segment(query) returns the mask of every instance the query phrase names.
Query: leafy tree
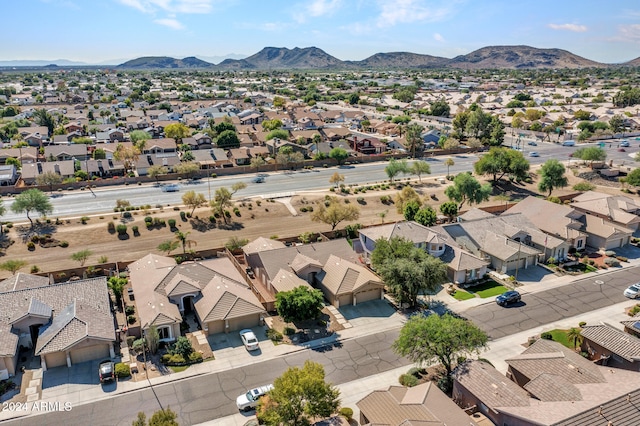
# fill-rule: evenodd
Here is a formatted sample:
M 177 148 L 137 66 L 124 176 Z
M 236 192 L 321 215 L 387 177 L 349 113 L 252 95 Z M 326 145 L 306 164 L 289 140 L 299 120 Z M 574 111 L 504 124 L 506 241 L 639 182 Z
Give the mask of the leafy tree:
M 391 159 L 388 165 L 384 168 L 385 172 L 389 178 L 390 182 L 393 183 L 394 178 L 401 173 L 405 174 L 409 173 L 409 167 L 406 160 L 399 160 Z
M 400 355 L 405 356 L 418 365 L 430 365 L 437 361 L 441 363 L 447 372 L 446 376 L 449 380 L 454 364 L 459 357 L 477 354 L 487 346 L 488 336 L 480 329 L 470 321 L 445 314 L 446 315 L 415 316 L 409 319 L 402 328 L 399 336 L 393 345 L 394 351 Z
M 446 188 L 445 193 L 449 199 L 459 203 L 458 209 L 459 211 L 466 201 L 471 205 L 474 204 L 478 204 L 489 199 L 492 189 L 490 184 L 481 185 L 470 173 L 461 173 L 454 178 L 453 185 Z
M 53 186 L 62 183 L 63 180 L 61 175 L 52 171 L 48 171 L 36 176 L 36 184 L 40 186 L 49 186 L 50 192 L 54 191 L 53 190 Z
M 568 185 L 568 181 L 565 175 L 565 166 L 556 159 L 550 159 L 543 164 L 539 172 L 540 178 L 538 185 L 538 189 L 541 191 L 549 191 L 547 196 L 551 196 L 553 189 L 558 188 L 565 187 Z
M 189 161 L 184 161 L 173 166 L 174 173 L 183 174 L 190 178 L 197 172 L 200 170 L 199 164 Z
M 147 175 L 152 178 L 156 179 L 156 182 L 158 182 L 158 178 L 160 175 L 164 175 L 168 173 L 168 168 L 164 166 L 158 165 L 151 165 L 147 170 Z
M 279 96 L 275 96 L 273 100 L 273 106 L 276 108 L 284 108 L 286 104 L 286 100 L 283 98 Z
M 344 182 L 345 178 L 345 176 L 337 172 L 335 172 L 331 177 L 329 180 L 329 183 L 333 184 L 337 187 L 340 183 Z
M 307 360 L 302 368 L 291 367 L 281 376 L 274 380 L 274 389 L 269 392 L 266 398 L 262 398 L 259 403 L 257 416 L 260 422 L 268 426 L 292 425 L 301 426 L 310 426 L 312 418 L 326 418 L 337 412 L 340 403 L 339 396 L 339 390 L 325 381 L 325 373 L 322 364 Z
M 141 130 L 135 130 L 129 133 L 129 137 L 133 145 L 137 146 L 141 152 L 144 150 L 144 146 L 146 145 L 146 141 L 152 139 L 152 136 L 148 132 Z
M 574 118 L 578 120 L 585 121 L 590 119 L 591 114 L 590 112 L 580 109 L 574 113 Z
M 266 131 L 268 132 L 273 130 L 280 129 L 283 125 L 282 121 L 278 119 L 273 119 L 271 120 L 264 120 L 262 123 L 262 128 Z
M 124 167 L 127 172 L 133 169 L 134 165 L 138 160 L 140 153 L 139 147 L 133 146 L 126 146 L 122 143 L 118 143 L 115 151 L 113 155 L 116 160 L 123 162 Z
M 358 93 L 351 93 L 348 98 L 348 103 L 351 105 L 357 105 L 360 100 Z
M 173 251 L 179 247 L 180 243 L 179 241 L 166 240 L 158 245 L 157 248 L 159 251 L 164 252 L 168 255 Z
M 446 266 L 441 260 L 429 255 L 423 250 L 417 247 L 410 240 L 394 237 L 389 240 L 382 238 L 376 241 L 376 245 L 371 257 L 372 265 L 400 304 L 408 304 L 414 307 L 417 303 L 417 298 L 420 293 L 427 291 L 433 291 L 446 280 Z
M 636 168 L 629 173 L 628 174 L 626 178 L 626 182 L 627 184 L 635 187 L 640 186 L 640 168 Z
M 101 159 L 106 159 L 106 154 L 105 150 L 101 148 L 97 148 L 92 154 L 92 158 L 96 160 Z
M 6 165 L 13 165 L 17 168 L 16 169 L 20 170 L 22 166 L 20 161 L 16 158 L 12 157 L 8 157 L 5 162 Z
M 348 152 L 343 148 L 339 147 L 336 147 L 330 150 L 328 157 L 333 159 L 337 161 L 339 165 L 342 165 L 344 162 L 349 156 Z
M 454 160 L 450 157 L 444 161 L 444 165 L 447 166 L 447 178 L 450 174 L 449 172 L 450 166 L 456 165 L 455 164 Z
M 444 203 L 440 206 L 440 210 L 442 214 L 448 217 L 449 221 L 453 221 L 453 219 L 458 213 L 458 207 L 456 203 L 452 201 L 449 201 Z
M 439 100 L 432 102 L 430 106 L 430 115 L 435 116 L 448 117 L 450 113 L 450 107 L 447 101 L 443 99 L 439 99 Z
M 240 182 L 233 185 L 231 191 L 225 187 L 218 188 L 215 192 L 214 197 L 210 204 L 214 213 L 216 213 L 224 219 L 225 223 L 227 223 L 227 218 L 224 212 L 225 209 L 232 206 L 234 204 L 230 201 L 235 193 L 240 190 L 246 188 L 246 184 Z
M 232 130 L 225 130 L 217 137 L 216 141 L 216 145 L 220 148 L 226 149 L 237 148 L 240 146 L 240 141 L 236 132 Z
M 177 144 L 180 144 L 183 139 L 191 135 L 191 130 L 185 125 L 181 123 L 173 123 L 168 125 L 164 128 L 164 132 L 166 137 L 175 139 Z
M 353 221 L 358 219 L 360 215 L 360 211 L 358 207 L 354 205 L 341 203 L 336 197 L 332 197 L 329 201 L 329 205 L 321 204 L 318 209 L 314 210 L 311 216 L 311 220 L 315 222 L 320 222 L 330 225 L 332 232 L 341 221 Z
M 573 157 L 581 159 L 590 163 L 590 167 L 592 167 L 594 161 L 598 161 L 600 162 L 605 161 L 607 155 L 605 150 L 601 148 L 593 146 L 588 147 L 583 147 L 576 149 L 573 153 Z
M 424 226 L 432 226 L 436 224 L 437 220 L 437 212 L 430 206 L 426 206 L 417 211 L 413 219 L 418 223 Z
M 216 136 L 227 130 L 231 130 L 235 132 L 236 128 L 231 121 L 226 120 L 227 116 L 226 118 L 216 124 L 214 119 L 209 120 L 209 125 L 213 133 L 213 136 Z
M 192 208 L 191 215 L 194 213 L 195 209 L 203 206 L 207 204 L 207 201 L 204 195 L 200 193 L 196 193 L 193 189 L 185 193 L 182 197 L 182 200 L 185 206 Z
M 155 412 L 150 419 L 148 426 L 180 426 L 176 420 L 177 418 L 177 414 L 167 407 L 166 409 L 162 409 Z
M 292 146 L 282 146 L 278 151 L 276 155 L 276 162 L 288 169 L 292 164 L 300 163 L 304 161 L 304 157 L 302 153 L 298 152 L 294 152 Z
M 192 344 L 186 336 L 179 336 L 176 340 L 171 350 L 174 354 L 178 354 L 182 356 L 186 360 L 188 360 L 190 354 L 194 351 Z
M 414 123 L 407 126 L 405 136 L 405 146 L 407 150 L 411 153 L 412 158 L 415 158 L 417 152 L 421 152 L 423 147 L 423 143 L 422 134 L 424 130 L 424 127 L 418 124 Z
M 266 140 L 270 140 L 276 138 L 281 140 L 285 140 L 285 141 L 289 139 L 289 132 L 286 130 L 281 129 L 277 129 L 269 132 L 265 137 Z
M 324 306 L 324 300 L 322 291 L 304 286 L 299 286 L 290 291 L 277 292 L 275 305 L 278 313 L 285 322 L 292 323 L 319 318 L 321 311 Z
M 615 114 L 609 121 L 609 125 L 613 133 L 618 133 L 624 130 L 624 126 L 625 120 L 623 116 L 619 114 Z
M 27 262 L 23 260 L 11 259 L 13 260 L 8 260 L 2 263 L 0 263 L 0 269 L 3 270 L 8 271 L 12 273 L 12 275 L 15 275 L 17 271 L 27 265 Z
M 255 156 L 251 159 L 250 164 L 250 166 L 256 169 L 256 171 L 259 171 L 259 168 L 267 163 L 266 162 L 261 156 Z
M 43 109 L 36 109 L 33 113 L 33 117 L 36 122 L 41 126 L 47 127 L 48 131 L 48 135 L 52 135 L 54 131 L 56 123 L 55 119 L 46 109 L 42 108 Z
M 574 346 L 574 350 L 578 345 L 578 342 L 582 340 L 581 330 L 579 328 L 573 327 L 567 331 L 567 336 L 568 340 L 573 342 Z
M 29 189 L 16 196 L 14 202 L 11 206 L 11 210 L 15 213 L 26 213 L 27 218 L 30 222 L 32 230 L 34 225 L 33 221 L 30 216 L 30 214 L 33 210 L 43 216 L 53 212 L 53 207 L 48 197 L 41 191 L 37 189 Z
M 398 214 L 404 214 L 404 210 L 406 205 L 411 202 L 415 202 L 418 206 L 418 209 L 422 205 L 422 201 L 420 197 L 416 191 L 410 186 L 405 186 L 401 191 L 397 192 L 394 200 Z
M 124 289 L 128 282 L 126 278 L 114 277 L 109 278 L 107 283 L 108 287 L 113 293 L 116 299 L 116 306 L 122 306 L 121 301 Z
M 522 180 L 528 176 L 529 167 L 529 163 L 520 151 L 514 150 L 507 148 L 493 147 L 490 151 L 474 164 L 474 169 L 477 174 L 482 175 L 492 175 L 494 184 L 506 174 L 509 174 L 518 180 Z
M 405 203 L 403 209 L 403 215 L 406 221 L 413 221 L 417 213 L 420 209 L 421 206 L 419 202 L 414 200 Z
M 85 249 L 74 253 L 69 257 L 73 260 L 79 262 L 81 267 L 86 263 L 86 261 L 93 253 L 90 249 Z
M 413 162 L 409 169 L 409 171 L 413 174 L 418 176 L 419 178 L 420 183 L 421 181 L 421 175 L 425 174 L 429 174 L 431 173 L 430 166 L 427 162 L 419 160 Z
M 183 250 L 183 254 L 186 254 L 186 247 L 191 248 L 192 245 L 197 245 L 197 241 L 188 239 L 190 232 L 187 232 L 175 231 L 175 237 L 178 242 L 182 245 Z
M 250 241 L 247 239 L 242 239 L 238 237 L 234 236 L 229 239 L 225 244 L 225 246 L 228 250 L 233 251 L 240 249 L 248 243 Z

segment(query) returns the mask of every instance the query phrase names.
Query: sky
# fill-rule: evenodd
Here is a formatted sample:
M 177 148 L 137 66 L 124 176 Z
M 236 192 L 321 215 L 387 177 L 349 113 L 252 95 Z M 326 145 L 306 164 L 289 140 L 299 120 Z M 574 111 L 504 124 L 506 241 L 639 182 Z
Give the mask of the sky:
M 489 45 L 527 45 L 540 48 L 561 48 L 589 59 L 607 63 L 625 62 L 640 56 L 640 2 L 635 0 L 433 0 L 25 0 L 4 0 L 2 6 L 5 41 L 0 49 L 0 61 L 17 60 L 51 60 L 64 59 L 94 64 L 103 63 L 117 64 L 140 56 L 157 56 L 213 58 L 231 55 L 250 56 L 265 47 L 317 47 L 342 60 L 360 60 L 379 52 L 410 52 L 451 58 Z

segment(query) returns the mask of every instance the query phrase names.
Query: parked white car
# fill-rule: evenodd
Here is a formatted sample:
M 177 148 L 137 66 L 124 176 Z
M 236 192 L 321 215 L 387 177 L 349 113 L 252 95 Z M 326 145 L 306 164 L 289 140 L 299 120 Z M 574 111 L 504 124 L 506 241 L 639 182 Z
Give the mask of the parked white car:
M 269 384 L 252 389 L 241 395 L 236 398 L 236 404 L 239 410 L 244 411 L 249 411 L 256 408 L 257 405 L 260 398 L 275 387 L 271 384 Z
M 252 330 L 248 329 L 244 329 L 239 332 L 242 341 L 245 347 L 248 351 L 259 350 L 259 342 L 256 336 Z
M 626 289 L 625 289 L 623 293 L 625 297 L 633 299 L 639 298 L 640 296 L 640 283 L 637 283 L 630 286 Z

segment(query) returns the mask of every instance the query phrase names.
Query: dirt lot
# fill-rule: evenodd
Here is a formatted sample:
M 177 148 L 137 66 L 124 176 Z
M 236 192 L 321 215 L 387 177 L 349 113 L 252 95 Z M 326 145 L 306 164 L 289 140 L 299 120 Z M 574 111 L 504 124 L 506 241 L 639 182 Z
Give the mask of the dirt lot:
M 52 238 L 70 243 L 66 248 L 59 247 L 43 248 L 36 244 L 35 250 L 29 251 L 27 247 L 29 232 L 28 223 L 24 226 L 14 226 L 7 235 L 14 243 L 2 250 L 1 263 L 9 259 L 22 259 L 28 263 L 21 272 L 28 272 L 33 265 L 37 265 L 40 271 L 53 271 L 78 267 L 80 262 L 69 259 L 71 254 L 87 248 L 93 253 L 84 266 L 97 264 L 100 257 L 105 256 L 111 261 L 133 261 L 151 252 L 162 254 L 156 247 L 162 242 L 176 238 L 168 226 L 147 231 L 143 218 L 148 214 L 154 218 L 175 219 L 177 229 L 188 234 L 188 239 L 195 241 L 194 250 L 221 248 L 232 236 L 252 240 L 258 237 L 291 237 L 306 232 L 330 231 L 331 226 L 310 221 L 310 212 L 301 212 L 301 207 L 316 206 L 324 200 L 325 195 L 335 195 L 326 190 L 326 193 L 310 193 L 297 195 L 290 202 L 299 214 L 294 217 L 283 203 L 263 200 L 252 199 L 237 203 L 241 216 L 232 215 L 231 224 L 226 225 L 220 221 L 212 224 L 209 220 L 210 208 L 198 208 L 191 219 L 182 221 L 176 207 L 166 207 L 162 210 L 134 211 L 131 220 L 122 219 L 120 214 L 112 212 L 93 216 L 83 225 L 79 219 L 60 218 L 61 224 L 55 225 L 55 217 L 51 224 L 42 224 L 39 234 L 51 234 Z M 379 198 L 383 195 L 395 196 L 396 188 L 384 191 L 372 190 L 358 194 L 338 197 L 360 207 L 361 215 L 356 222 L 365 225 L 401 220 L 402 216 L 396 212 L 396 206 L 383 204 Z M 529 195 L 537 195 L 535 175 L 534 183 L 526 185 L 516 185 L 506 184 L 495 188 L 493 199 L 481 205 L 495 205 L 507 202 L 505 198 L 516 200 Z M 420 185 L 415 179 L 416 190 L 424 197 L 426 203 L 437 209 L 447 199 L 443 192 L 448 184 L 441 185 L 428 178 L 423 178 L 424 183 Z M 123 240 L 108 232 L 107 225 L 110 220 L 116 224 L 125 223 L 128 227 L 128 238 Z M 594 180 L 598 191 L 620 194 L 619 184 L 609 181 Z M 566 189 L 554 191 L 553 196 L 575 192 L 570 187 L 581 180 L 568 171 L 569 185 Z M 138 225 L 139 235 L 134 237 L 131 227 Z M 7 278 L 11 273 L 1 270 L 0 278 Z M 183 249 L 179 248 L 170 254 L 180 254 Z M 342 228 L 349 223 L 340 223 L 337 228 Z M 358 202 L 357 197 L 363 197 L 365 202 Z M 625 194 L 638 199 L 636 194 Z M 470 208 L 465 205 L 462 210 Z

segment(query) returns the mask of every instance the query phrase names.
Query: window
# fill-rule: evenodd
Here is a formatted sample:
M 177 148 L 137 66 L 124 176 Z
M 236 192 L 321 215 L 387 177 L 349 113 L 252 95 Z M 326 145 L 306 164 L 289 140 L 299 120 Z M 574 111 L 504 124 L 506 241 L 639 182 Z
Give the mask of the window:
M 170 340 L 171 338 L 171 331 L 170 327 L 160 327 L 156 330 L 158 331 L 159 339 L 160 340 Z
M 583 240 L 579 239 L 581 240 L 577 240 L 576 248 L 580 249 L 581 248 L 583 247 Z

